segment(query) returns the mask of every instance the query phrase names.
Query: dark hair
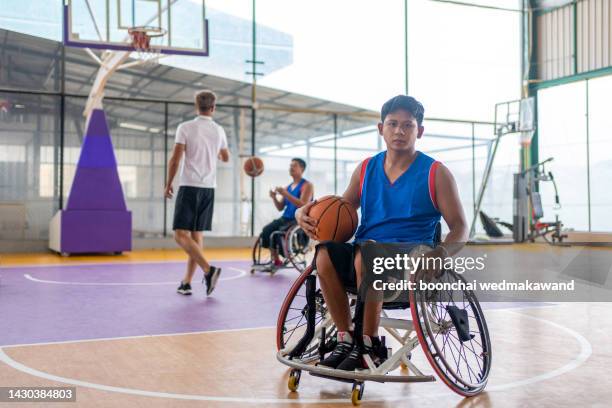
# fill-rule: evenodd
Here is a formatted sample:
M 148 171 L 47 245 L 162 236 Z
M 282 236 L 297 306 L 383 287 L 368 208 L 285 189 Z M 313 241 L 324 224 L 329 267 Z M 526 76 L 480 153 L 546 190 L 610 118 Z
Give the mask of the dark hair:
M 421 126 L 424 118 L 424 108 L 422 104 L 413 97 L 405 95 L 397 95 L 384 103 L 381 109 L 381 122 L 383 122 L 388 114 L 401 110 L 407 111 L 416 119 L 419 126 Z
M 293 158 L 292 161 L 296 161 L 302 168 L 302 170 L 305 170 L 306 168 L 306 163 L 303 159 L 299 158 Z
M 207 112 L 214 108 L 216 103 L 216 97 L 215 93 L 209 90 L 203 90 L 196 93 L 195 98 L 195 103 L 198 110 L 201 113 Z

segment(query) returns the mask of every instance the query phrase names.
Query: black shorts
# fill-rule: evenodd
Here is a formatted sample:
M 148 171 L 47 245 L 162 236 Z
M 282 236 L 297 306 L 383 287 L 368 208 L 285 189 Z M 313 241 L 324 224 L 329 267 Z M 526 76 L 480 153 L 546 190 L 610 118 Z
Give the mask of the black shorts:
M 274 237 L 276 242 L 272 243 L 271 238 L 273 233 L 279 231 L 286 231 L 295 224 L 295 220 L 281 217 L 266 225 L 262 230 L 261 235 L 261 244 L 263 248 L 270 248 L 271 246 L 274 248 L 279 248 L 282 252 L 282 242 L 280 242 L 281 234 L 275 234 Z
M 357 245 L 353 243 L 340 243 L 332 241 L 323 241 L 317 245 L 317 252 L 321 247 L 325 247 L 329 253 L 330 259 L 341 281 L 345 288 L 351 291 L 356 291 L 357 287 L 356 272 L 354 266 L 354 256 Z
M 193 231 L 211 231 L 214 203 L 214 188 L 204 188 L 188 186 L 181 186 L 176 197 L 173 226 L 173 230 L 179 229 Z

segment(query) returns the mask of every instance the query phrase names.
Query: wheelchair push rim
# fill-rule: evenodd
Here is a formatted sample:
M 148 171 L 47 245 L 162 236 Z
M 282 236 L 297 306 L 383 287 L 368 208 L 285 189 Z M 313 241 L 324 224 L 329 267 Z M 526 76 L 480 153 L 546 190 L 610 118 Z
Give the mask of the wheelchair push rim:
M 290 340 L 298 340 L 302 337 L 302 333 L 299 329 L 305 328 L 307 324 L 305 313 L 306 313 L 306 307 L 305 282 L 307 277 L 313 273 L 314 268 L 310 265 L 301 273 L 291 287 L 281 307 L 277 321 L 277 350 L 279 351 L 286 347 Z M 318 328 L 327 319 L 331 323 L 326 326 L 332 330 L 326 332 L 325 339 L 331 339 L 335 337 L 335 326 L 328 315 L 320 289 L 316 289 L 316 309 L 315 324 Z M 302 354 L 299 358 L 303 361 L 318 359 L 318 341 L 314 341 Z M 320 340 L 316 334 L 313 340 Z
M 447 292 L 424 292 L 417 287 L 414 291 L 409 291 L 410 307 L 417 337 L 428 360 L 440 379 L 453 391 L 460 395 L 467 397 L 479 394 L 486 386 L 491 366 L 491 344 L 485 318 L 478 301 L 472 291 L 461 291 L 461 299 L 457 305 L 452 294 L 447 302 L 440 301 Z M 449 313 L 448 306 L 455 306 L 467 312 L 468 332 L 464 332 L 473 338 L 462 340 Z M 446 278 L 446 282 L 459 281 L 465 282 L 464 278 L 452 271 L 446 271 L 440 279 Z M 412 275 L 412 280 L 416 282 L 416 275 Z
M 262 238 L 260 234 L 252 250 L 252 265 L 264 265 L 271 262 L 271 258 L 270 251 L 267 249 L 262 247 L 261 244 Z M 265 256 L 262 258 L 262 254 Z
M 315 249 L 312 239 L 308 238 L 306 245 L 302 245 L 299 241 L 301 228 L 297 223 L 288 230 L 284 241 L 285 251 L 292 265 L 300 272 L 302 272 L 311 265 L 314 258 Z

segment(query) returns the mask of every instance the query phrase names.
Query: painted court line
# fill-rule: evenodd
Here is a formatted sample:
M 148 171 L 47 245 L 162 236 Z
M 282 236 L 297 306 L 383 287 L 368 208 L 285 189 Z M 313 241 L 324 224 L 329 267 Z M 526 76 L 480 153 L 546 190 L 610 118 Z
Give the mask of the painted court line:
M 276 326 L 262 326 L 260 327 L 229 329 L 208 330 L 191 332 L 167 333 L 162 334 L 140 335 L 116 337 L 73 340 L 68 340 L 51 342 L 29 343 L 0 346 L 0 349 L 15 348 L 19 347 L 53 345 L 68 344 L 85 343 L 99 341 L 111 341 L 120 340 L 141 339 L 157 337 L 182 336 L 215 333 L 223 333 L 245 331 L 269 329 L 276 329 Z
M 22 275 L 27 279 L 34 282 L 40 283 L 64 285 L 100 286 L 140 286 L 163 285 L 176 285 L 177 281 L 157 282 L 79 282 L 63 281 L 45 280 L 34 277 L 27 273 Z M 220 277 L 218 281 L 227 281 L 242 278 L 248 273 L 244 270 L 232 267 L 227 267 L 227 269 L 239 272 L 239 274 L 235 276 L 225 277 Z
M 134 265 L 166 264 L 186 264 L 187 259 L 183 260 L 172 260 L 150 261 L 132 260 L 134 261 L 98 261 L 100 262 L 95 261 L 76 263 L 60 263 L 40 264 L 18 265 L 0 265 L 0 270 L 5 269 L 5 270 L 18 269 L 37 268 L 48 267 L 46 268 L 55 267 L 67 267 L 90 266 Z M 232 263 L 251 262 L 251 259 L 246 258 L 244 259 L 224 259 L 220 260 L 216 259 L 208 260 L 212 263 Z
M 12 359 L 0 347 L 0 361 L 19 371 L 47 380 L 105 391 L 141 396 L 173 399 L 241 403 L 278 404 L 318 404 L 323 403 L 334 404 L 338 403 L 347 404 L 346 398 L 338 399 L 323 399 L 315 398 L 293 399 L 281 398 L 227 397 L 159 392 L 111 386 L 83 381 L 54 375 L 31 368 Z M 580 351 L 576 357 L 563 366 L 543 374 L 509 383 L 488 387 L 486 391 L 502 391 L 532 384 L 553 378 L 569 372 L 577 368 L 587 360 L 592 353 L 592 348 L 588 340 L 574 330 L 548 320 L 510 311 L 516 315 L 544 323 L 563 331 L 575 338 L 580 346 Z M 446 395 L 451 391 L 447 390 L 423 395 L 411 394 L 386 398 L 368 399 L 363 402 L 398 401 L 404 401 L 408 399 L 429 399 L 442 395 Z

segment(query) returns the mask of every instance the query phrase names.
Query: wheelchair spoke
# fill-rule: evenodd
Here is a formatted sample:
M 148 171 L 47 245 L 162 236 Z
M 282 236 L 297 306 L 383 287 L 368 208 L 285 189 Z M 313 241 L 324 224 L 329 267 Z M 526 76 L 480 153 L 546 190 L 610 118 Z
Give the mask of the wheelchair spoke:
M 479 377 L 472 369 L 467 359 L 467 355 L 466 350 L 470 351 L 474 356 L 477 363 L 480 371 L 482 371 L 482 367 L 480 363 L 481 359 L 484 362 L 483 358 L 477 354 L 473 348 L 471 350 L 465 346 L 465 343 L 463 343 L 455 336 L 451 333 L 448 333 L 452 336 L 458 341 L 460 345 L 460 349 L 459 350 L 453 341 L 453 344 L 463 358 L 469 371 L 478 379 Z M 461 350 L 463 350 L 463 355 L 461 355 Z M 471 380 L 471 375 L 470 378 Z
M 470 371 L 476 377 L 477 377 L 476 373 L 472 370 L 468 360 L 467 359 L 467 355 L 465 352 L 465 348 L 461 343 L 459 339 L 450 333 L 448 334 L 450 334 L 458 340 L 461 345 L 462 346 L 457 346 L 453 341 L 452 343 L 456 350 L 458 351 L 460 358 L 462 357 L 466 364 L 466 366 L 468 370 L 468 374 L 470 377 L 470 381 L 471 379 Z M 463 349 L 463 354 L 462 352 Z
M 453 358 L 453 361 L 457 364 L 456 366 L 456 370 L 457 374 L 461 375 L 460 365 L 460 361 L 458 361 L 452 348 L 449 345 L 449 350 Z M 449 341 L 450 343 L 450 339 L 448 336 Z
M 445 381 L 449 387 L 463 395 L 468 396 L 478 394 L 486 384 L 490 368 L 490 342 L 483 314 L 477 299 L 472 291 L 464 290 L 452 290 L 451 285 L 446 284 L 465 283 L 465 279 L 451 270 L 440 276 L 437 282 L 445 284 L 445 288 L 437 291 L 433 290 L 416 290 L 414 296 L 415 323 L 420 329 L 425 337 L 422 346 L 426 352 L 434 357 L 432 363 L 437 372 Z M 456 317 L 468 322 L 455 324 Z M 465 333 L 469 333 L 469 340 L 461 341 Z M 455 316 L 457 309 L 460 313 Z
M 482 366 L 480 363 L 481 359 L 484 365 L 484 358 L 482 358 L 482 354 L 479 356 L 475 350 L 470 340 L 469 345 L 471 349 L 470 351 L 473 353 L 476 358 L 476 361 L 478 365 L 480 373 L 484 372 L 483 371 Z
M 299 318 L 303 316 L 301 315 L 296 316 L 291 318 L 286 319 L 285 322 L 286 323 Z

